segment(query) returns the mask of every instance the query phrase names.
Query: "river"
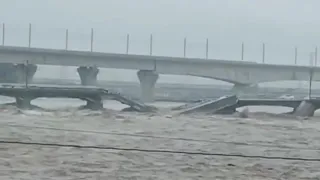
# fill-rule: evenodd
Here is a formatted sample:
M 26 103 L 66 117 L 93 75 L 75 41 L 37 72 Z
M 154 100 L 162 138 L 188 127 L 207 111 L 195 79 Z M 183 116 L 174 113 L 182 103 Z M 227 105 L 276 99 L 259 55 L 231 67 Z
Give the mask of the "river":
M 243 119 L 233 115 L 226 115 L 194 114 L 175 117 L 168 109 L 182 104 L 176 103 L 161 102 L 153 104 L 161 110 L 157 113 L 148 113 L 124 112 L 118 111 L 127 106 L 110 100 L 104 103 L 105 111 L 78 110 L 77 107 L 86 103 L 79 100 L 42 98 L 34 100 L 33 104 L 46 109 L 40 110 L 22 110 L 7 106 L 1 106 L 0 123 L 0 180 L 21 179 L 27 180 L 42 179 L 76 180 L 83 179 L 128 179 L 132 180 L 157 179 L 161 180 L 176 179 L 186 180 L 191 179 L 237 179 L 242 180 L 255 179 L 259 180 L 270 179 L 320 179 L 320 161 L 272 159 L 259 158 L 250 156 L 301 158 L 318 159 L 320 152 L 320 127 L 319 116 L 306 119 L 275 114 L 291 110 L 289 108 L 269 107 L 250 107 L 249 118 Z M 111 147 L 117 147 L 119 150 L 111 150 L 70 147 L 62 147 L 26 144 L 4 143 L 8 141 L 66 144 Z M 168 150 L 172 152 L 145 152 L 133 151 L 128 149 Z M 1 103 L 13 101 L 9 98 L 2 98 Z M 199 152 L 194 154 L 186 153 L 176 153 L 177 151 L 192 152 Z M 259 111 L 265 111 L 270 113 L 259 113 Z M 238 156 L 224 156 L 229 154 Z

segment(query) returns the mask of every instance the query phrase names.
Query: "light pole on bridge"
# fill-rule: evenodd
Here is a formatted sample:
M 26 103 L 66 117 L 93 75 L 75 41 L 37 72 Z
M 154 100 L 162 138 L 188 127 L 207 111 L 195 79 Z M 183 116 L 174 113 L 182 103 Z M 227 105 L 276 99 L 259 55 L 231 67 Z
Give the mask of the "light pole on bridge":
M 265 43 L 263 43 L 262 46 L 262 63 L 265 63 Z
M 4 47 L 5 41 L 5 23 L 3 23 L 2 26 L 2 44 Z
M 68 50 L 68 47 L 69 35 L 68 29 L 66 29 L 65 36 L 65 49 Z
M 294 61 L 295 65 L 297 65 L 297 61 L 298 51 L 297 47 L 295 47 L 295 56 Z
M 152 56 L 153 48 L 153 36 L 154 35 L 150 34 L 150 40 L 149 44 L 150 42 L 149 47 L 149 55 Z
M 208 59 L 208 54 L 209 56 L 208 52 L 209 54 L 208 50 L 209 52 L 209 39 L 207 37 L 206 42 L 206 59 Z
M 242 42 L 241 47 L 241 60 L 244 60 L 244 42 Z
M 126 54 L 130 53 L 129 52 L 129 46 L 130 40 L 130 36 L 131 35 L 127 34 L 126 39 Z
M 310 101 L 311 97 L 312 89 L 312 83 L 314 71 L 314 67 L 315 63 L 314 65 L 316 58 L 315 60 L 316 52 L 311 52 L 310 55 L 310 64 L 309 79 L 309 91 L 308 96 Z
M 311 99 L 312 87 L 312 83 L 314 71 L 314 67 L 312 66 L 311 65 L 310 70 L 309 74 L 310 72 L 309 77 L 309 92 L 308 95 L 310 101 Z
M 317 60 L 318 48 L 316 46 L 314 54 L 315 66 L 317 66 Z
M 31 45 L 31 40 L 32 36 L 31 38 L 32 34 L 32 26 L 30 22 L 29 25 L 29 37 L 28 46 L 30 49 Z
M 184 59 L 186 56 L 186 50 L 187 46 L 186 43 L 187 45 L 187 40 L 185 36 L 184 41 Z
M 94 35 L 94 31 L 92 27 L 91 30 L 91 46 L 90 49 L 92 53 L 93 51 L 93 47 Z

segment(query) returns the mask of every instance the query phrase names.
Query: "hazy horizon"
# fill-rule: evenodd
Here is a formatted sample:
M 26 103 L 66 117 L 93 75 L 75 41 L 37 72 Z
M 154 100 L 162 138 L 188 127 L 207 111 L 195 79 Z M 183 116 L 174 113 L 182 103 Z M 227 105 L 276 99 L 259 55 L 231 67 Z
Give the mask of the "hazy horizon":
M 126 34 L 130 33 L 130 45 L 129 54 L 149 54 L 149 36 L 153 33 L 153 54 L 165 56 L 183 56 L 183 39 L 187 37 L 187 57 L 205 58 L 205 40 L 209 37 L 209 58 L 216 59 L 241 60 L 241 42 L 245 43 L 245 52 L 244 57 L 246 61 L 262 62 L 262 43 L 266 43 L 266 63 L 279 64 L 294 64 L 294 48 L 298 47 L 298 65 L 309 65 L 309 53 L 315 49 L 320 39 L 318 35 L 320 25 L 315 20 L 320 14 L 316 8 L 320 2 L 315 0 L 311 0 L 303 2 L 296 0 L 271 0 L 267 1 L 247 0 L 213 0 L 209 1 L 201 0 L 163 0 L 159 1 L 137 0 L 85 0 L 81 1 L 71 0 L 66 1 L 58 0 L 30 0 L 26 1 L 18 0 L 3 0 L 0 4 L 0 22 L 6 24 L 6 34 L 5 45 L 28 46 L 28 24 L 32 23 L 32 47 L 40 47 L 65 49 L 65 29 L 69 29 L 69 49 L 80 50 L 90 50 L 90 30 L 94 28 L 94 51 L 124 53 L 126 49 Z M 61 68 L 41 66 L 36 74 L 36 77 L 55 77 L 59 73 L 58 78 L 79 78 L 74 67 Z M 136 71 L 109 69 L 101 69 L 98 79 L 109 80 L 138 81 Z M 202 84 L 219 84 L 224 82 L 209 79 L 186 76 L 161 75 L 158 82 Z M 283 82 L 273 83 L 273 85 L 285 84 Z M 298 83 L 294 83 L 286 83 L 286 85 Z

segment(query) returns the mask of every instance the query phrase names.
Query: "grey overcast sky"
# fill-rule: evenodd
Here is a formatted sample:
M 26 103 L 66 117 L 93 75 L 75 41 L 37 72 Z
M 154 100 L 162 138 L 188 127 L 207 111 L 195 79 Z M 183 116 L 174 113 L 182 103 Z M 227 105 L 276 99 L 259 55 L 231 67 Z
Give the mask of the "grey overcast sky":
M 70 34 L 70 49 L 89 50 L 90 27 L 95 29 L 95 43 L 94 47 L 95 51 L 112 52 L 125 52 L 125 35 L 130 32 L 130 52 L 137 54 L 148 54 L 148 39 L 151 32 L 154 37 L 154 55 L 181 56 L 183 53 L 183 38 L 187 37 L 188 46 L 187 57 L 205 57 L 205 39 L 209 37 L 210 45 L 209 57 L 214 58 L 236 60 L 240 59 L 241 49 L 241 43 L 245 42 L 245 60 L 257 62 L 261 61 L 262 42 L 266 43 L 266 63 L 293 64 L 294 60 L 294 47 L 297 46 L 299 51 L 298 64 L 309 64 L 309 53 L 314 50 L 316 46 L 320 44 L 320 23 L 318 19 L 320 15 L 320 0 L 315 0 L 0 0 L 0 22 L 6 23 L 6 44 L 23 46 L 27 45 L 27 35 L 28 23 L 32 23 L 33 31 L 32 45 L 37 47 L 64 48 L 64 29 L 68 27 Z M 137 81 L 134 71 L 114 70 L 103 70 L 98 79 Z M 161 76 L 160 81 L 177 82 L 210 83 L 215 81 L 191 77 Z M 58 73 L 47 73 L 49 69 L 60 73 L 60 69 L 41 67 L 37 75 L 48 77 Z M 78 78 L 74 68 L 61 71 L 65 76 Z

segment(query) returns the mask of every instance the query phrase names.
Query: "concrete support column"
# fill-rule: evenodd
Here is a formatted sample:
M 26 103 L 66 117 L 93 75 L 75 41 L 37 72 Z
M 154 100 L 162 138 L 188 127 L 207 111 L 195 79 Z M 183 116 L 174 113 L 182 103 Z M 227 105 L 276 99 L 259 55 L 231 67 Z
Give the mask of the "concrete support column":
M 316 111 L 316 106 L 310 101 L 302 101 L 299 106 L 295 108 L 293 113 L 295 116 L 308 117 L 309 117 L 313 116 L 315 111 Z
M 25 83 L 26 79 L 26 75 L 29 83 L 32 82 L 34 76 L 37 70 L 37 66 L 32 64 L 24 65 L 26 64 L 17 64 L 12 67 L 14 67 L 12 75 L 14 77 L 10 78 L 14 83 Z
M 31 107 L 31 102 L 32 98 L 26 97 L 16 97 L 16 105 L 18 108 L 25 109 L 30 109 Z
M 15 82 L 15 78 L 16 80 L 14 73 L 14 65 L 11 63 L 0 63 L 0 82 L 3 83 L 11 83 Z
M 97 76 L 99 72 L 99 69 L 96 67 L 89 66 L 91 67 L 80 66 L 82 67 L 77 68 L 77 70 L 81 80 L 81 84 L 85 86 L 93 86 L 97 85 Z
M 149 70 L 141 70 L 137 72 L 137 76 L 138 76 L 140 82 L 141 94 L 141 100 L 145 102 L 152 102 L 154 97 L 154 89 L 157 79 L 158 81 L 159 76 L 155 71 Z
M 238 95 L 248 93 L 257 93 L 258 91 L 258 85 L 242 84 L 234 84 L 234 85 L 231 90 L 232 93 Z
M 87 102 L 85 106 L 83 107 L 84 109 L 99 110 L 103 109 L 103 102 L 101 97 L 99 96 L 95 97 L 90 97 L 83 99 Z

